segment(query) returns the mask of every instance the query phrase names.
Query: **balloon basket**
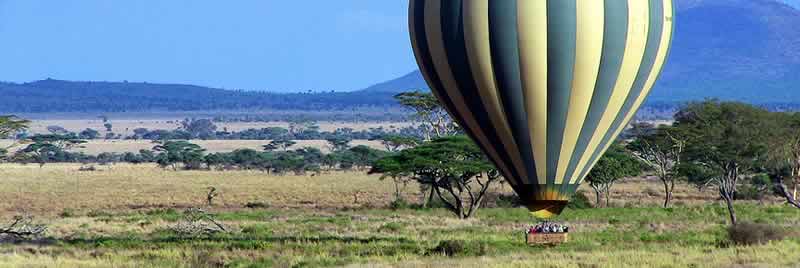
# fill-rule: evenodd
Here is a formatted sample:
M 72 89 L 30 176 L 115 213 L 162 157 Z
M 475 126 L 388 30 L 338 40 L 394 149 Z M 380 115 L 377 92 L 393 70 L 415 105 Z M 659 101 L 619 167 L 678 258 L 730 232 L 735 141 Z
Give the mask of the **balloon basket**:
M 530 227 L 525 231 L 526 239 L 526 243 L 529 245 L 556 245 L 568 242 L 570 229 L 567 225 L 546 221 Z
M 526 244 L 530 245 L 556 245 L 568 242 L 569 238 L 568 233 L 535 233 L 531 234 L 527 234 Z

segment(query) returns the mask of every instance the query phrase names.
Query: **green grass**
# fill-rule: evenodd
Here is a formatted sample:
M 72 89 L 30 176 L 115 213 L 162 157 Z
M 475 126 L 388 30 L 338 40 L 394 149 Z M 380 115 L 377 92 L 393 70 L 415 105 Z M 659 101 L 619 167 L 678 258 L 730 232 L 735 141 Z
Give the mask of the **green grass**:
M 64 228 L 63 235 L 50 237 L 40 242 L 43 246 L 33 252 L 24 244 L 0 244 L 0 266 L 26 266 L 51 258 L 84 266 L 108 266 L 200 267 L 207 266 L 252 267 L 277 266 L 310 267 L 374 263 L 391 265 L 405 262 L 462 266 L 472 266 L 488 260 L 497 261 L 486 265 L 508 264 L 520 262 L 526 266 L 588 266 L 602 259 L 603 263 L 624 266 L 651 265 L 661 267 L 754 265 L 785 266 L 787 259 L 800 261 L 800 256 L 766 259 L 759 257 L 784 252 L 778 249 L 800 249 L 796 222 L 800 222 L 800 211 L 784 206 L 761 207 L 756 205 L 744 204 L 737 207 L 741 220 L 761 219 L 790 229 L 796 235 L 783 241 L 755 247 L 736 247 L 736 255 L 726 244 L 726 212 L 721 206 L 713 205 L 669 209 L 655 208 L 620 208 L 568 210 L 556 220 L 570 224 L 574 229 L 569 242 L 552 247 L 531 247 L 524 243 L 523 227 L 535 221 L 524 209 L 497 208 L 480 210 L 475 219 L 457 220 L 442 209 L 418 210 L 357 210 L 333 212 L 320 212 L 301 210 L 243 210 L 218 213 L 218 219 L 235 229 L 230 233 L 188 238 L 170 231 L 169 227 L 182 219 L 182 212 L 170 209 L 122 214 L 94 213 L 83 218 L 93 223 Z M 98 225 L 125 226 L 145 221 L 153 225 L 144 229 L 122 228 L 114 232 L 95 233 L 86 230 Z M 676 254 L 683 257 L 678 263 L 665 260 Z M 532 261 L 547 258 L 546 262 Z M 16 254 L 14 258 L 3 254 Z

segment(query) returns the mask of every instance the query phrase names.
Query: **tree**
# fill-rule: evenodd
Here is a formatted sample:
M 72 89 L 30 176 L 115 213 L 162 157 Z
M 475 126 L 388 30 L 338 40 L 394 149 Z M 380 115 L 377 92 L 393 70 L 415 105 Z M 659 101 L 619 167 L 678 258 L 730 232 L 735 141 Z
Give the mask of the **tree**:
M 721 197 L 726 203 L 731 223 L 736 225 L 737 219 L 733 204 L 735 199 L 736 190 L 741 178 L 750 174 L 759 167 L 768 152 L 767 140 L 771 130 L 769 111 L 746 104 L 733 102 L 720 102 L 711 100 L 687 105 L 676 114 L 675 127 L 687 135 L 687 141 L 683 156 L 689 167 L 684 167 L 690 182 L 703 185 L 713 184 L 717 186 Z
M 413 147 L 419 144 L 421 142 L 416 138 L 408 136 L 394 135 L 388 135 L 383 138 L 381 142 L 385 147 L 387 151 L 392 152 L 397 152 L 401 150 Z
M 288 119 L 289 127 L 289 133 L 295 135 L 303 132 L 307 129 L 312 129 L 317 130 L 320 128 L 316 124 L 316 122 L 306 117 L 293 117 Z
M 350 145 L 349 143 L 352 141 L 350 138 L 340 136 L 337 136 L 326 139 L 332 152 L 336 152 L 343 151 L 349 149 Z
M 377 161 L 370 172 L 396 178 L 410 178 L 421 184 L 429 185 L 449 210 L 462 219 L 471 217 L 480 207 L 491 184 L 500 178 L 499 173 L 475 144 L 469 138 L 462 136 L 451 136 L 437 139 L 414 148 L 404 150 L 397 154 L 383 158 Z
M 454 135 L 459 132 L 459 127 L 452 119 L 434 95 L 431 93 L 416 91 L 402 93 L 395 95 L 395 99 L 402 105 L 414 111 L 414 117 L 426 126 L 425 136 L 425 140 L 430 140 L 439 137 Z
M 268 144 L 263 146 L 264 150 L 269 152 L 277 150 L 286 151 L 291 147 L 295 145 L 297 143 L 287 138 L 281 138 L 272 141 Z
M 137 128 L 133 130 L 134 135 L 133 138 L 138 140 L 139 139 L 143 139 L 150 131 L 146 128 Z
M 159 141 L 153 150 L 160 153 L 156 157 L 156 162 L 163 168 L 170 167 L 177 172 L 179 164 L 183 164 L 183 169 L 196 169 L 200 168 L 203 162 L 205 149 L 204 149 L 198 145 L 185 141 Z
M 69 133 L 69 131 L 63 127 L 55 125 L 51 125 L 46 128 L 48 131 L 49 132 L 53 134 L 63 135 Z
M 4 157 L 8 152 L 8 150 L 17 145 L 16 142 L 16 134 L 27 129 L 30 121 L 16 118 L 15 116 L 0 116 L 0 138 L 11 138 L 15 141 L 3 148 L 0 148 L 0 157 Z
M 54 156 L 63 155 L 67 151 L 79 145 L 87 142 L 79 138 L 74 134 L 60 135 L 56 134 L 45 134 L 41 135 L 36 135 L 29 138 L 31 143 L 20 152 L 27 154 L 43 167 L 47 163 L 54 160 Z
M 800 186 L 800 114 L 796 113 L 775 113 L 774 117 L 776 121 L 776 125 L 775 132 L 769 140 L 773 143 L 770 144 L 770 161 L 773 177 L 781 180 L 776 182 L 783 184 L 785 189 L 785 181 L 791 185 L 791 191 L 783 191 L 792 196 L 791 200 L 798 200 L 798 189 Z
M 632 177 L 640 175 L 643 171 L 643 166 L 641 162 L 624 149 L 622 145 L 618 144 L 614 144 L 598 161 L 597 163 L 589 173 L 585 179 L 596 193 L 596 202 L 597 206 L 601 206 L 602 202 L 602 196 L 605 196 L 605 205 L 607 208 L 610 204 L 611 187 L 620 179 L 628 177 Z
M 110 123 L 106 121 L 103 122 L 105 122 L 104 125 L 103 125 L 106 130 L 106 132 L 112 132 L 113 130 L 113 125 Z
M 215 134 L 217 127 L 210 119 L 185 119 L 182 123 L 182 129 L 191 134 L 191 138 L 207 139 L 212 138 Z
M 100 133 L 96 130 L 89 128 L 87 128 L 79 133 L 79 138 L 84 139 L 90 140 L 97 139 L 100 135 Z
M 655 172 L 656 176 L 660 179 L 664 186 L 665 198 L 663 205 L 667 209 L 672 199 L 676 181 L 680 176 L 677 168 L 681 165 L 681 156 L 686 146 L 686 141 L 682 134 L 676 128 L 668 126 L 660 126 L 662 127 L 643 129 L 637 127 L 638 132 L 634 141 L 633 141 L 626 146 L 632 153 L 637 158 Z
M 349 149 L 349 150 L 355 157 L 355 165 L 357 170 L 363 167 L 370 167 L 379 159 L 387 154 L 385 151 L 377 150 L 369 147 L 365 145 L 359 145 Z

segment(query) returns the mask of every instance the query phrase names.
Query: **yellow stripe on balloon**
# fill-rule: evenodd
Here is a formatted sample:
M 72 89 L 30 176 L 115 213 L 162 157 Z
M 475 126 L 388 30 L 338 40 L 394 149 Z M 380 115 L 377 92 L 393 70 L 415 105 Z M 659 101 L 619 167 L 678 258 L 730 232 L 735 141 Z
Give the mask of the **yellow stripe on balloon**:
M 629 8 L 628 17 L 629 24 L 623 61 L 617 81 L 605 111 L 601 118 L 598 126 L 584 154 L 581 158 L 571 180 L 573 182 L 578 182 L 582 180 L 580 171 L 585 169 L 586 165 L 609 130 L 624 104 L 626 99 L 630 92 L 636 79 L 641 62 L 644 56 L 647 41 L 649 26 L 649 5 L 648 1 L 636 0 L 627 0 Z
M 531 144 L 537 169 L 538 184 L 547 184 L 547 167 L 546 163 L 547 143 L 547 112 L 548 54 L 547 13 L 547 1 L 518 1 L 518 32 L 520 60 L 520 68 L 522 80 L 525 107 L 528 118 L 528 125 L 531 129 L 530 134 Z
M 603 48 L 604 28 L 604 1 L 590 0 L 578 0 L 577 5 L 577 12 L 576 47 L 574 73 L 564 134 L 556 172 L 555 183 L 560 185 L 564 181 L 566 173 L 590 106 L 599 71 Z
M 660 74 L 666 59 L 668 53 L 672 35 L 672 30 L 674 26 L 672 17 L 673 11 L 673 4 L 672 0 L 663 0 L 664 9 L 664 22 L 662 28 L 662 34 L 659 47 L 654 65 L 641 94 L 637 98 L 632 108 L 626 115 L 623 122 L 618 129 L 614 130 L 614 137 L 618 137 L 626 127 L 638 110 L 648 95 Z M 603 149 L 605 152 L 614 142 L 610 142 Z M 600 159 L 598 158 L 593 165 Z

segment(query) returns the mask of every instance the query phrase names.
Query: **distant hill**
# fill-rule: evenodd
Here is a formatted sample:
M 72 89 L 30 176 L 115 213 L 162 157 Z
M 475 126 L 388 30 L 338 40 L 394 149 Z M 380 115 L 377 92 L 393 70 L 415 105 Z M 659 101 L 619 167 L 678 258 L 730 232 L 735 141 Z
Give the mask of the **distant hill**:
M 415 71 L 396 79 L 374 85 L 361 91 L 372 92 L 378 92 L 397 93 L 409 90 L 410 89 L 428 89 L 428 86 L 422 77 L 421 73 L 419 71 Z M 404 90 L 397 90 L 402 89 Z
M 380 92 L 340 92 L 279 94 L 275 93 L 227 90 L 187 85 L 114 82 L 77 82 L 48 79 L 34 82 L 21 84 L 0 82 L 0 113 L 92 112 L 176 111 L 249 110 L 348 110 L 359 107 L 391 107 L 395 105 L 391 94 Z
M 754 103 L 781 103 L 800 104 L 800 90 L 795 86 L 800 84 L 800 12 L 784 3 L 773 0 L 677 0 L 676 30 L 672 52 L 661 79 L 649 99 L 649 103 L 676 103 L 707 98 L 716 98 Z M 423 79 L 418 70 L 398 79 L 379 84 L 366 90 L 397 92 L 420 88 Z

